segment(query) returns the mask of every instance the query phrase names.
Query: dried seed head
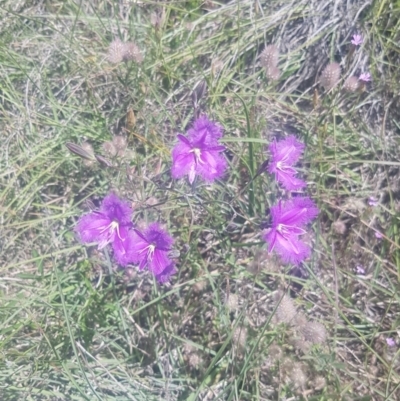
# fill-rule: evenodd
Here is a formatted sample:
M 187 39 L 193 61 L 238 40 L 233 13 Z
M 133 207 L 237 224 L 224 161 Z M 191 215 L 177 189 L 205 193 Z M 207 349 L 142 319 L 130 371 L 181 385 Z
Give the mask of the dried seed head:
M 293 367 L 293 363 L 294 363 L 292 359 L 288 357 L 284 358 L 280 365 L 282 373 L 286 376 L 290 375 L 291 372 Z
M 304 340 L 304 338 L 300 337 L 302 338 L 297 338 L 293 341 L 293 345 L 296 349 L 300 351 L 304 354 L 308 354 L 310 352 L 312 345 L 312 343 L 308 341 Z
M 94 155 L 94 151 L 92 146 L 91 144 L 87 142 L 83 142 L 81 146 L 85 151 L 92 155 Z M 93 157 L 94 159 L 94 156 Z
M 108 50 L 108 54 L 107 58 L 110 63 L 117 64 L 123 61 L 124 49 L 124 43 L 119 39 L 115 39 L 110 45 Z
M 198 353 L 194 352 L 190 354 L 188 358 L 188 363 L 191 369 L 198 369 L 201 364 L 202 361 Z
M 153 27 L 157 30 L 162 26 L 165 18 L 165 12 L 163 13 L 153 12 L 150 17 L 150 22 Z
M 128 283 L 134 279 L 137 275 L 137 273 L 135 269 L 128 267 L 126 268 L 125 269 L 125 273 L 124 280 L 127 284 Z
M 125 150 L 127 146 L 127 142 L 126 138 L 120 135 L 115 135 L 113 138 L 112 143 L 117 150 Z
M 143 56 L 138 46 L 133 42 L 128 42 L 124 44 L 122 57 L 124 61 L 128 61 L 132 60 L 139 64 L 143 62 Z
M 283 355 L 283 351 L 281 347 L 280 348 L 277 344 L 273 344 L 269 347 L 268 352 L 268 357 L 272 363 L 276 362 L 282 359 Z
M 126 127 L 128 131 L 132 130 L 135 127 L 136 123 L 136 117 L 134 112 L 132 108 L 129 108 L 127 112 L 126 119 Z
M 230 293 L 226 298 L 226 305 L 229 311 L 232 312 L 236 311 L 238 307 L 238 297 L 236 294 Z
M 87 142 L 83 142 L 85 143 L 82 143 L 81 147 L 87 154 L 92 155 L 92 158 L 90 160 L 86 158 L 83 159 L 83 164 L 88 167 L 90 167 L 94 165 L 95 163 L 95 159 L 94 152 L 93 148 L 91 144 Z
M 110 156 L 114 157 L 117 153 L 117 150 L 114 145 L 111 141 L 105 141 L 102 146 L 105 153 Z
M 335 87 L 338 83 L 340 79 L 341 69 L 340 65 L 338 63 L 334 62 L 329 64 L 328 64 L 323 71 L 320 78 L 320 82 L 323 87 L 327 90 L 329 90 Z
M 359 81 L 357 77 L 355 76 L 350 76 L 345 82 L 343 88 L 345 91 L 352 92 L 356 92 L 359 87 Z
M 285 294 L 282 298 L 282 294 L 278 292 L 278 293 L 275 298 L 277 303 L 279 303 L 279 304 L 276 310 L 276 316 L 279 322 L 286 323 L 293 323 L 295 317 L 297 313 L 296 307 L 295 306 L 291 298 L 287 295 Z
M 224 65 L 223 61 L 220 61 L 222 60 L 215 58 L 217 59 L 213 59 L 211 63 L 211 71 L 213 76 L 214 76 L 220 72 L 223 69 Z
M 266 75 L 269 80 L 278 80 L 280 76 L 280 71 L 278 67 L 273 67 L 266 69 Z
M 314 389 L 318 391 L 323 389 L 326 385 L 326 381 L 324 377 L 322 376 L 316 376 L 314 379 L 313 383 Z
M 194 293 L 198 294 L 202 292 L 206 289 L 207 285 L 207 281 L 205 280 L 201 280 L 203 281 L 199 281 L 194 284 L 193 284 L 192 288 Z
M 267 45 L 263 51 L 260 56 L 260 61 L 262 66 L 266 68 L 268 70 L 270 70 L 277 67 L 279 60 L 279 51 L 276 45 Z
M 304 389 L 306 385 L 307 381 L 307 376 L 305 372 L 305 367 L 303 364 L 299 363 L 294 363 L 292 369 L 290 373 L 290 378 L 295 388 L 300 389 Z
M 327 335 L 325 327 L 320 323 L 318 322 L 308 322 L 308 323 L 302 330 L 302 335 L 303 333 L 305 339 L 308 341 L 312 342 L 314 344 L 321 344 L 325 342 L 326 340 Z
M 238 347 L 243 349 L 244 348 L 245 348 L 247 337 L 247 328 L 242 326 L 237 326 L 234 331 L 232 337 L 232 342 Z
M 308 323 L 306 316 L 302 313 L 300 312 L 298 313 L 297 313 L 293 320 L 293 326 L 297 328 L 298 329 L 300 329 L 306 326 Z
M 335 232 L 340 235 L 344 235 L 346 233 L 347 229 L 346 225 L 343 221 L 339 220 L 335 221 L 337 222 L 332 223 L 332 227 L 334 231 Z

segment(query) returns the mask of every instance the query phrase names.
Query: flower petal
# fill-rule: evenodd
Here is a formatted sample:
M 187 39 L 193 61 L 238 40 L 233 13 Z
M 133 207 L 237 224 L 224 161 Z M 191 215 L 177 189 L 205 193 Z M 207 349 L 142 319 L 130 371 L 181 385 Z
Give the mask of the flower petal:
M 216 179 L 222 177 L 227 167 L 227 163 L 224 157 L 213 151 L 209 151 L 205 150 L 201 154 L 202 163 L 198 163 L 196 169 L 198 174 L 202 176 L 206 181 L 212 182 Z
M 115 194 L 112 193 L 104 198 L 100 208 L 100 212 L 107 216 L 111 221 L 117 221 L 121 225 L 131 225 L 131 219 L 133 212 L 131 207 L 128 202 L 122 200 Z
M 108 232 L 107 228 L 111 222 L 107 217 L 100 213 L 96 212 L 93 212 L 88 214 L 81 217 L 77 223 L 76 230 L 79 234 L 80 238 L 83 243 L 100 242 L 108 238 Z
M 149 270 L 156 276 L 160 274 L 165 270 L 167 266 L 171 264 L 171 260 L 168 257 L 168 252 L 156 249 L 154 252 L 152 259 L 149 261 L 148 266 Z
M 160 274 L 156 275 L 156 278 L 159 283 L 164 283 L 168 281 L 169 281 L 171 275 L 175 274 L 177 271 L 175 267 L 174 263 L 170 263 Z

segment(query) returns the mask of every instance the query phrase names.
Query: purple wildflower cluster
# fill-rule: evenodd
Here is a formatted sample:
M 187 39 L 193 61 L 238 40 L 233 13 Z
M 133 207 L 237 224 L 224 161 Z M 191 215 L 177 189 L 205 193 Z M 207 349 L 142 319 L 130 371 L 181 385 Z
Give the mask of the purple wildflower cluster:
M 115 261 L 122 267 L 133 264 L 140 270 L 148 269 L 153 273 L 158 282 L 165 283 L 176 271 L 175 265 L 170 256 L 174 239 L 157 223 L 151 223 L 147 228 L 140 230 L 132 224 L 133 210 L 129 204 L 114 194 L 110 194 L 103 199 L 99 209 L 81 217 L 77 223 L 76 230 L 83 243 L 97 243 L 99 250 L 111 244 Z M 222 136 L 222 128 L 216 123 L 203 116 L 195 121 L 186 136 L 178 134 L 178 144 L 172 149 L 172 178 L 181 178 L 187 175 L 191 185 L 198 175 L 210 183 L 222 177 L 227 167 L 227 161 L 221 153 L 226 149 L 219 142 Z M 285 262 L 297 265 L 310 255 L 310 247 L 299 238 L 306 233 L 306 225 L 318 215 L 318 209 L 309 197 L 294 197 L 286 201 L 281 200 L 271 208 L 272 222 L 271 228 L 262 236 L 269 245 L 269 252 L 276 251 Z M 281 141 L 274 141 L 269 147 L 271 157 L 268 170 L 286 191 L 296 191 L 305 187 L 307 183 L 297 177 L 297 171 L 294 166 L 299 159 L 304 149 L 304 144 L 298 141 L 296 137 L 292 135 Z
M 98 211 L 94 211 L 81 217 L 77 224 L 76 229 L 83 243 L 90 243 L 94 242 L 98 243 L 98 249 L 102 249 L 109 244 L 112 246 L 116 262 L 123 267 L 129 264 L 137 264 L 140 270 L 147 268 L 154 274 L 158 282 L 163 283 L 169 280 L 170 276 L 176 272 L 175 266 L 168 256 L 173 243 L 172 237 L 157 223 L 150 224 L 147 229 L 141 231 L 134 229 L 131 221 L 132 217 L 133 211 L 129 204 L 114 194 L 110 194 L 104 198 Z
M 130 264 L 136 264 L 141 271 L 146 268 L 153 273 L 158 282 L 163 283 L 169 280 L 171 275 L 176 273 L 175 265 L 169 256 L 174 240 L 158 223 L 153 223 L 143 230 L 139 230 L 133 226 L 132 219 L 133 211 L 129 204 L 114 194 L 109 194 L 104 199 L 98 211 L 95 211 L 81 217 L 77 223 L 76 230 L 83 243 L 97 243 L 99 250 L 110 244 L 113 250 L 114 258 L 119 265 L 124 267 Z M 222 128 L 204 115 L 196 120 L 186 136 L 178 135 L 179 142 L 172 151 L 172 177 L 179 178 L 188 175 L 189 181 L 192 185 L 197 174 L 209 183 L 223 176 L 227 166 L 227 162 L 221 154 L 226 148 L 218 143 L 222 135 Z
M 263 238 L 269 245 L 269 252 L 276 251 L 284 262 L 298 265 L 310 255 L 310 247 L 299 238 L 301 235 L 306 234 L 305 226 L 315 218 L 318 214 L 318 209 L 312 200 L 307 197 L 295 197 L 286 201 L 280 200 L 277 205 L 271 207 L 271 211 L 272 223 L 270 229 L 265 232 Z M 298 141 L 296 137 L 292 135 L 278 142 L 274 141 L 269 147 L 271 158 L 268 169 L 269 173 L 274 174 L 277 181 L 288 191 L 298 190 L 305 187 L 307 183 L 296 177 L 297 171 L 294 166 L 300 157 L 304 149 L 304 144 Z

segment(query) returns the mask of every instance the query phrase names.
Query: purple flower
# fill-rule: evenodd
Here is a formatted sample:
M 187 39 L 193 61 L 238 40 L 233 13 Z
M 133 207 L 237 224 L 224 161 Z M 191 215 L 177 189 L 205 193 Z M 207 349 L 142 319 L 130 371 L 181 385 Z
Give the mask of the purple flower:
M 351 43 L 355 46 L 360 46 L 363 42 L 363 40 L 362 35 L 358 34 L 354 34 L 352 38 Z
M 373 196 L 371 196 L 368 198 L 368 202 L 369 206 L 374 207 L 378 206 L 379 202 L 378 203 L 378 199 Z
M 142 270 L 147 267 L 155 276 L 159 282 L 164 282 L 168 281 L 170 276 L 176 272 L 174 264 L 169 258 L 168 254 L 173 243 L 172 237 L 157 223 L 151 223 L 147 229 L 142 232 L 138 230 L 134 230 L 135 234 L 130 247 L 130 260 L 134 263 L 139 263 L 139 269 Z
M 371 77 L 370 73 L 363 73 L 359 76 L 359 80 L 365 82 L 369 82 L 371 81 Z
M 361 275 L 365 275 L 365 270 L 363 266 L 359 265 L 357 265 L 356 268 L 356 273 Z
M 132 226 L 131 218 L 133 213 L 132 209 L 127 202 L 123 201 L 114 194 L 110 194 L 103 199 L 99 210 L 88 214 L 81 217 L 77 224 L 76 229 L 83 243 L 98 242 L 98 249 L 104 248 L 107 244 L 111 243 L 114 251 L 114 255 L 116 259 L 122 266 L 128 264 L 127 254 L 130 244 L 130 234 L 129 230 Z
M 172 170 L 172 176 L 175 178 L 180 178 L 187 174 L 190 182 L 192 184 L 197 174 L 201 176 L 208 182 L 212 182 L 223 175 L 227 165 L 226 161 L 219 153 L 225 150 L 224 146 L 219 145 L 218 140 L 222 134 L 221 129 L 214 123 L 209 120 L 204 116 L 196 120 L 193 125 L 193 128 L 188 131 L 188 138 L 182 135 L 178 135 L 179 142 L 172 151 L 172 157 L 173 161 Z
M 377 239 L 381 239 L 383 238 L 383 234 L 378 231 L 374 231 L 376 232 L 374 234 Z
M 386 342 L 389 347 L 392 347 L 396 345 L 396 343 L 394 339 L 389 337 L 387 339 L 386 337 Z
M 297 197 L 283 204 L 281 200 L 276 206 L 271 207 L 272 227 L 265 233 L 263 238 L 269 245 L 269 252 L 275 250 L 285 262 L 298 264 L 310 255 L 310 249 L 305 243 L 298 239 L 299 236 L 306 233 L 303 227 L 318 215 L 318 209 L 310 198 Z
M 277 181 L 281 183 L 286 190 L 296 190 L 307 186 L 305 182 L 295 177 L 297 170 L 293 166 L 298 160 L 304 149 L 304 144 L 298 141 L 295 136 L 291 135 L 285 139 L 278 142 L 275 141 L 268 146 L 272 156 L 268 169 L 269 173 L 274 173 Z

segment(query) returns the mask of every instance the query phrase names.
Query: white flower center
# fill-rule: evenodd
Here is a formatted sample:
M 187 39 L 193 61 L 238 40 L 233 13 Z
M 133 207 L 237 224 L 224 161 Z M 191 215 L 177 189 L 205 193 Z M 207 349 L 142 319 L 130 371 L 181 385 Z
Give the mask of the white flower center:
M 194 148 L 189 151 L 194 154 L 195 158 L 196 165 L 197 164 L 204 164 L 204 162 L 201 158 L 201 149 L 199 148 Z
M 149 261 L 151 261 L 153 257 L 156 246 L 154 244 L 150 244 L 140 252 L 146 252 L 147 250 L 147 257 Z

